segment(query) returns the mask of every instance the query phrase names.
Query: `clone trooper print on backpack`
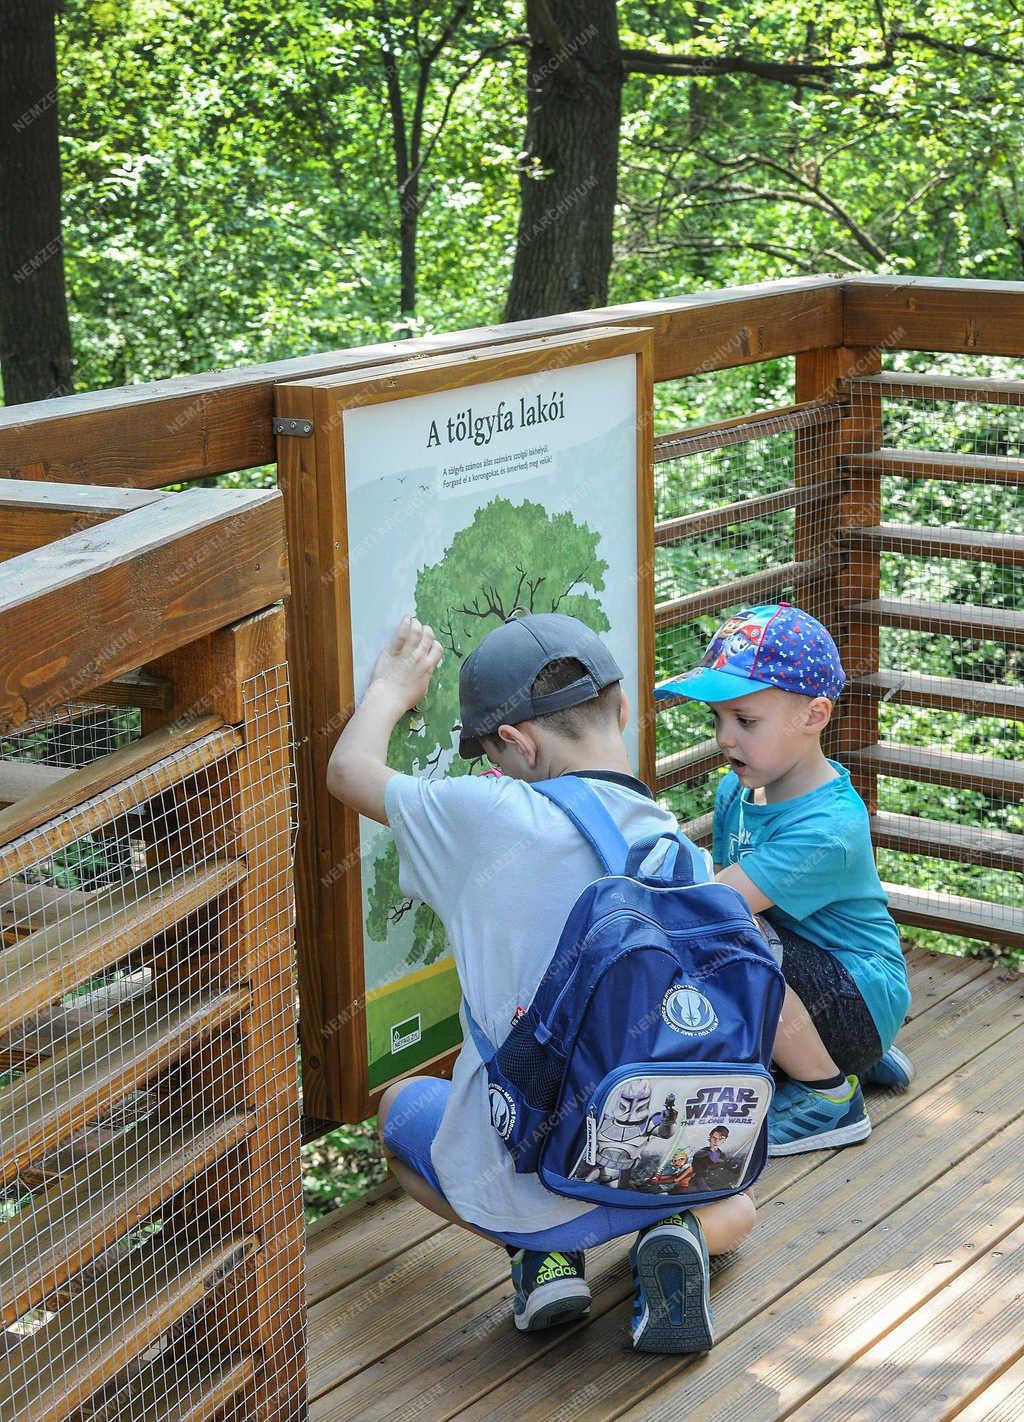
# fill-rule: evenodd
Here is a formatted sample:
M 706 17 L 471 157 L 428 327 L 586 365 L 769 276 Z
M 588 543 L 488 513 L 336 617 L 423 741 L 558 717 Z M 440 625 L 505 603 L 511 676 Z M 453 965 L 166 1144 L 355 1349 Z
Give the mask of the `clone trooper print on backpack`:
M 603 1115 L 600 1122 L 594 1165 L 583 1162 L 578 1178 L 618 1187 L 622 1183 L 630 1184 L 634 1167 L 645 1145 L 652 1136 L 667 1138 L 674 1134 L 678 1117 L 673 1093 L 666 1096 L 664 1110 L 656 1112 L 651 1111 L 652 1090 L 650 1082 L 645 1077 L 625 1082 L 617 1094 L 612 1112 Z

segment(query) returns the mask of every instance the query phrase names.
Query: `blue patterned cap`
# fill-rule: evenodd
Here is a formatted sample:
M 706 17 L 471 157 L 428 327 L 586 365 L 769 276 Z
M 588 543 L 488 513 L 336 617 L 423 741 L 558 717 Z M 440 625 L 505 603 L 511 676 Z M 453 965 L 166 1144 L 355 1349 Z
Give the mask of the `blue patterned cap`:
M 835 642 L 822 624 L 801 609 L 784 603 L 755 606 L 728 617 L 713 637 L 698 668 L 656 688 L 655 695 L 661 698 L 680 696 L 708 702 L 724 701 L 770 687 L 810 697 L 824 696 L 836 700 L 846 680 Z

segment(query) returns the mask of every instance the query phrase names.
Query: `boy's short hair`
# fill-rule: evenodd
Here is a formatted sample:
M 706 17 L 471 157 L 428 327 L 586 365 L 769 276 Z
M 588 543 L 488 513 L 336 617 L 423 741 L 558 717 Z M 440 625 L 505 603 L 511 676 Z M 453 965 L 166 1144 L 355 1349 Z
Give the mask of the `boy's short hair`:
M 621 702 L 621 682 L 613 682 L 602 689 L 596 697 L 576 705 L 535 718 L 554 733 L 570 741 L 578 741 L 593 729 L 617 728 Z M 559 658 L 549 663 L 538 673 L 531 686 L 531 697 L 538 698 L 572 685 L 586 674 L 586 667 L 576 658 Z M 493 752 L 502 748 L 503 742 L 494 734 L 479 737 L 490 758 L 494 758 Z

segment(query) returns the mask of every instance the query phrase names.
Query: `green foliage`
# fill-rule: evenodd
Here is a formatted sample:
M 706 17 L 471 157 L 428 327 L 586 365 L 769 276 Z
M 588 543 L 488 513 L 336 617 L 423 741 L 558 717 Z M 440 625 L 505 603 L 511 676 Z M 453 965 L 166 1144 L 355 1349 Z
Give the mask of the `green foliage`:
M 302 1149 L 302 1182 L 306 1220 L 311 1220 L 363 1194 L 386 1179 L 386 1166 L 377 1140 L 375 1118 L 364 1122 L 342 1126 Z

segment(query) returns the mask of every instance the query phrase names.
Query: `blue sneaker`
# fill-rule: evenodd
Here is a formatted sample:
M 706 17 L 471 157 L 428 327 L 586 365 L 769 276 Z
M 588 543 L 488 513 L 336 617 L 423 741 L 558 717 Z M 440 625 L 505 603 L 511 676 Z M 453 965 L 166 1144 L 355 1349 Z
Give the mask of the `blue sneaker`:
M 582 1252 L 542 1252 L 521 1250 L 512 1256 L 512 1280 L 515 1290 L 513 1309 L 515 1326 L 522 1331 L 530 1331 L 576 1320 L 585 1314 L 591 1306 L 591 1291 L 584 1278 L 584 1257 Z
M 838 1102 L 795 1081 L 789 1082 L 780 1102 L 773 1100 L 768 1116 L 768 1155 L 774 1157 L 838 1147 L 862 1142 L 870 1135 L 871 1127 L 859 1082 L 855 1076 L 848 1076 L 848 1092 Z
M 894 1045 L 876 1062 L 861 1075 L 862 1084 L 883 1087 L 898 1093 L 905 1092 L 913 1080 L 915 1074 L 913 1065 L 908 1057 Z
M 687 1211 L 671 1216 L 640 1232 L 629 1256 L 635 1291 L 631 1328 L 633 1347 L 642 1352 L 689 1354 L 708 1352 L 714 1341 L 709 1289 L 710 1270 L 708 1253 L 699 1221 L 693 1213 Z

